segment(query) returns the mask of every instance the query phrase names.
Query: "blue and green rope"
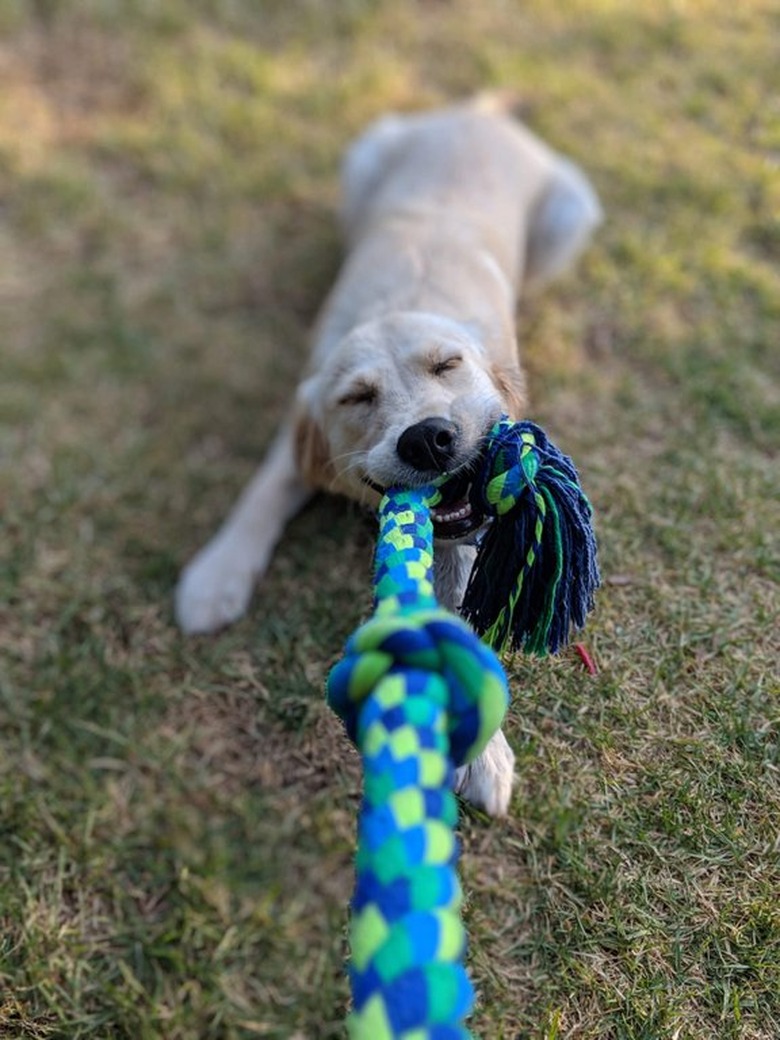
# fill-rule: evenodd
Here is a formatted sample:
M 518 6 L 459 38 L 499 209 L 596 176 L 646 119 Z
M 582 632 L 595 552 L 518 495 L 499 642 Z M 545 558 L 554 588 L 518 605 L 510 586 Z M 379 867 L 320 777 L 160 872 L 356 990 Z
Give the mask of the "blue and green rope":
M 541 428 L 529 421 L 515 422 L 502 418 L 491 429 L 481 468 L 471 492 L 472 506 L 494 521 L 486 527 L 465 595 L 461 613 L 496 650 L 519 649 L 535 654 L 555 653 L 567 642 L 572 626 L 581 630 L 592 607 L 599 577 L 591 507 L 580 486 L 577 471 L 572 461 L 553 444 Z
M 352 1037 L 378 1039 L 462 1038 L 471 1035 L 457 1024 L 470 1012 L 474 995 L 464 967 L 465 935 L 460 919 L 461 889 L 455 872 L 457 805 L 452 789 L 453 768 L 477 756 L 501 723 L 508 701 L 506 680 L 497 658 L 459 618 L 438 607 L 432 590 L 433 536 L 427 501 L 434 492 L 430 488 L 390 493 L 382 501 L 376 571 L 377 612 L 350 638 L 343 660 L 331 671 L 327 698 L 361 751 L 364 765 L 364 797 L 359 823 L 356 890 L 352 905 L 350 974 L 355 1007 L 348 1026 Z
M 432 486 L 387 492 L 380 506 L 375 575 L 376 607 L 374 616 L 353 634 L 328 680 L 328 700 L 361 752 L 364 766 L 364 795 L 359 818 L 355 892 L 352 904 L 350 977 L 354 1006 L 347 1025 L 354 1040 L 461 1040 L 472 1036 L 462 1023 L 473 1007 L 473 990 L 464 967 L 466 936 L 460 917 L 462 895 L 457 875 L 457 806 L 452 787 L 454 769 L 478 756 L 500 725 L 508 703 L 508 686 L 498 659 L 465 622 L 437 605 L 433 589 L 433 529 L 429 509 L 446 492 Z M 552 447 L 537 426 L 500 420 L 489 434 L 484 466 L 472 492 L 472 506 L 486 517 L 496 516 L 485 537 L 515 518 L 510 537 L 524 540 L 507 548 L 493 537 L 489 567 L 479 556 L 466 598 L 481 628 L 500 647 L 522 645 L 536 653 L 563 643 L 570 623 L 581 624 L 598 579 L 588 506 L 569 460 Z M 498 582 L 504 602 L 491 602 L 484 589 Z M 539 586 L 535 571 L 540 565 L 551 588 Z M 507 562 L 500 559 L 503 550 L 511 561 L 512 581 L 506 582 Z M 572 532 L 571 525 L 585 521 L 587 531 Z M 530 617 L 537 599 L 542 618 Z M 501 581 L 490 568 L 501 567 Z

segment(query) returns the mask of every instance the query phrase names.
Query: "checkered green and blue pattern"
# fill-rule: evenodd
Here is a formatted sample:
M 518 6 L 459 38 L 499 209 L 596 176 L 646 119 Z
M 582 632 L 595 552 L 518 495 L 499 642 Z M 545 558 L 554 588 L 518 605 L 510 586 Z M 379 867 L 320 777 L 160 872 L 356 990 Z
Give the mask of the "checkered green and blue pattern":
M 359 823 L 356 887 L 352 905 L 350 974 L 354 1009 L 348 1021 L 350 1036 L 359 1040 L 457 1040 L 471 1036 L 462 1023 L 473 1006 L 473 991 L 463 963 L 467 939 L 460 919 L 461 891 L 457 876 L 456 801 L 452 792 L 453 768 L 477 756 L 501 723 L 509 699 L 506 680 L 497 658 L 460 619 L 437 606 L 432 589 L 432 528 L 427 505 L 432 488 L 390 493 L 382 500 L 376 568 L 377 613 L 349 639 L 344 659 L 333 669 L 328 682 L 328 699 L 361 751 L 364 764 L 364 796 Z
M 354 633 L 328 680 L 328 699 L 364 758 L 364 794 L 358 827 L 357 880 L 352 906 L 350 975 L 354 1008 L 347 1022 L 352 1040 L 461 1040 L 471 1035 L 463 1024 L 473 1005 L 473 991 L 463 964 L 466 940 L 460 917 L 461 891 L 455 870 L 458 852 L 454 830 L 458 814 L 452 789 L 453 769 L 477 756 L 500 725 L 508 703 L 507 681 L 496 656 L 463 621 L 437 606 L 432 587 L 433 531 L 429 508 L 441 500 L 441 491 L 432 485 L 423 489 L 390 491 L 382 499 L 375 574 L 376 606 L 374 617 Z M 571 624 L 581 627 L 599 581 L 590 505 L 580 489 L 575 467 L 533 423 L 502 419 L 489 432 L 480 473 L 474 475 L 469 502 L 486 524 L 464 602 L 464 613 L 491 646 L 545 653 L 565 644 Z

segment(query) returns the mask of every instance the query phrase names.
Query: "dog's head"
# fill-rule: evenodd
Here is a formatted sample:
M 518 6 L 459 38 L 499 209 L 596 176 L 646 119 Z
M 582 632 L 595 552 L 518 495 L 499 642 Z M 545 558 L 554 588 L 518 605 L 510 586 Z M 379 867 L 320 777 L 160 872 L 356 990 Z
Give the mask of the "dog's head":
M 517 365 L 492 363 L 480 341 L 465 327 L 450 320 L 425 314 L 405 314 L 379 319 L 356 329 L 338 345 L 323 367 L 300 387 L 297 411 L 297 460 L 305 479 L 314 486 L 343 493 L 369 504 L 376 504 L 383 489 L 392 486 L 420 486 L 445 473 L 467 476 L 479 456 L 485 434 L 502 413 L 519 418 L 524 406 L 523 380 Z M 469 527 L 465 501 L 457 500 L 433 513 L 438 536 L 460 537 Z

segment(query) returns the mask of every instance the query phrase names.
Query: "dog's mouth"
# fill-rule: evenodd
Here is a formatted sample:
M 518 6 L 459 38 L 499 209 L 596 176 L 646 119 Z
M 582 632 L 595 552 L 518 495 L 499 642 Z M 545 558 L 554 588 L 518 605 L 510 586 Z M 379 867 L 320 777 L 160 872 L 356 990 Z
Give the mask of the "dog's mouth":
M 483 525 L 485 518 L 474 506 L 471 500 L 472 476 L 471 471 L 465 471 L 450 478 L 440 488 L 443 498 L 439 504 L 431 508 L 431 517 L 433 524 L 435 538 L 446 540 L 463 539 Z
M 485 518 L 480 511 L 475 508 L 471 501 L 472 474 L 465 470 L 452 476 L 441 486 L 442 501 L 430 509 L 435 539 L 448 540 L 462 539 L 475 531 L 484 524 Z M 367 476 L 363 476 L 363 482 L 382 496 L 387 490 Z

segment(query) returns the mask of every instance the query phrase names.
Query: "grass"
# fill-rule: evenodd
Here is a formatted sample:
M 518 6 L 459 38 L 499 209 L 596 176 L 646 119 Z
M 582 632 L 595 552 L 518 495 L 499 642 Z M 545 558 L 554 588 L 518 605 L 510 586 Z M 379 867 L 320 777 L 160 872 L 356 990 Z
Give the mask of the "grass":
M 375 0 L 269 2 L 8 0 L 0 9 L 0 464 L 0 1036 L 29 1040 L 337 1038 L 348 999 L 342 964 L 360 767 L 323 704 L 322 683 L 346 636 L 368 607 L 372 526 L 346 504 L 321 499 L 295 522 L 247 619 L 215 638 L 184 640 L 172 625 L 171 594 L 179 567 L 213 530 L 268 443 L 306 355 L 306 332 L 339 262 L 334 214 L 338 158 L 347 140 L 376 112 L 437 102 L 491 85 L 519 89 L 533 126 L 588 168 L 609 218 L 579 271 L 521 309 L 520 322 L 537 417 L 577 460 L 597 511 L 605 584 L 586 637 L 600 674 L 586 677 L 576 659 L 509 662 L 515 696 L 507 731 L 519 757 L 511 819 L 494 825 L 467 811 L 461 823 L 471 970 L 479 995 L 473 1030 L 489 1040 L 769 1040 L 780 1034 L 780 727 L 777 668 L 780 134 L 775 90 L 777 9 L 758 0 L 737 4 L 564 0 L 559 5 Z

